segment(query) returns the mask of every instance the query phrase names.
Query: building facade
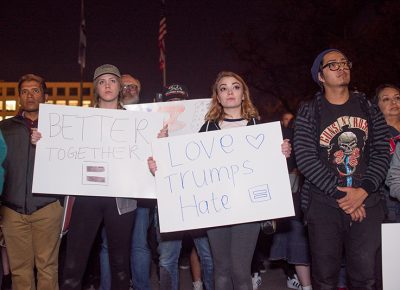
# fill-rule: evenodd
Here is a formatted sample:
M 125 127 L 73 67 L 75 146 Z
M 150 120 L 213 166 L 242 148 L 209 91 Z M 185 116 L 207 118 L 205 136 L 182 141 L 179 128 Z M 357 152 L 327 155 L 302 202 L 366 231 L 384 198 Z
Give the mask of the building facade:
M 49 95 L 47 103 L 51 104 L 64 105 L 78 106 L 80 98 L 80 82 L 46 82 L 48 89 L 48 95 Z M 18 82 L 6 82 L 0 81 L 0 120 L 12 117 L 17 114 L 19 107 Z M 84 82 L 82 91 L 83 93 L 83 97 L 82 106 L 88 107 L 93 105 L 93 82 Z

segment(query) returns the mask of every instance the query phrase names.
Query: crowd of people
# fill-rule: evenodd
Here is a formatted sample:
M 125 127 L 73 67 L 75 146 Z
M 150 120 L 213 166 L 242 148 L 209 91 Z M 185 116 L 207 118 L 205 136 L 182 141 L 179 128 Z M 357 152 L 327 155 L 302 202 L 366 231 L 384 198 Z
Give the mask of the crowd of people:
M 316 57 L 311 68 L 311 77 L 320 88 L 313 99 L 302 103 L 297 113 L 285 112 L 281 119 L 283 137 L 281 150 L 287 161 L 296 216 L 278 220 L 271 241 L 269 260 L 283 260 L 287 276 L 287 286 L 294 289 L 363 289 L 367 290 L 382 289 L 381 223 L 400 222 L 400 147 L 395 145 L 400 138 L 400 89 L 394 84 L 384 84 L 378 87 L 374 98 L 368 99 L 365 94 L 349 89 L 352 63 L 342 51 L 327 48 Z M 65 259 L 59 263 L 60 234 L 63 214 L 63 199 L 55 196 L 31 192 L 36 145 L 42 137 L 37 129 L 40 104 L 47 101 L 47 90 L 45 80 L 36 74 L 26 74 L 18 82 L 20 109 L 16 116 L 0 122 L 0 146 L 1 230 L 4 247 L 1 269 L 6 266 L 1 276 L 10 272 L 13 290 L 81 290 L 85 271 L 96 236 L 100 233 L 102 241 L 100 255 L 101 281 L 99 290 L 150 290 L 151 263 L 158 266 L 159 288 L 163 290 L 179 290 L 179 260 L 183 240 L 189 238 L 193 243 L 190 254 L 194 290 L 255 290 L 261 285 L 259 247 L 262 242 L 260 221 L 166 234 L 160 234 L 156 200 L 86 196 L 77 196 L 74 203 L 66 243 Z M 251 99 L 249 89 L 242 77 L 232 72 L 223 71 L 218 74 L 212 88 L 210 105 L 199 133 L 260 124 L 260 116 Z M 106 63 L 96 69 L 93 75 L 95 108 L 124 110 L 124 105 L 139 103 L 141 83 L 130 75 L 122 75 L 117 67 Z M 162 101 L 181 101 L 189 98 L 186 86 L 174 84 L 164 88 Z M 157 169 L 157 160 L 150 156 L 147 163 L 153 176 Z M 160 128 L 158 138 L 168 138 L 168 125 Z

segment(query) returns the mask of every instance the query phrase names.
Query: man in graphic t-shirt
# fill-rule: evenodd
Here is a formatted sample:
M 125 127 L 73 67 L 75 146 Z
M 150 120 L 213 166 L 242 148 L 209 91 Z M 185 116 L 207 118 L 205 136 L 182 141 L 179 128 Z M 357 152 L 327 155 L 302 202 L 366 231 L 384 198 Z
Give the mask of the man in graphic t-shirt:
M 336 49 L 329 49 L 320 53 L 315 60 L 311 69 L 313 80 L 322 88 L 311 101 L 303 104 L 299 110 L 295 123 L 294 148 L 298 167 L 305 177 L 305 183 L 302 189 L 302 205 L 308 225 L 312 262 L 313 289 L 336 289 L 343 252 L 345 256 L 349 289 L 375 289 L 375 257 L 380 246 L 381 234 L 380 227 L 384 214 L 382 187 L 389 164 L 388 131 L 384 118 L 376 106 L 370 104 L 362 93 L 348 91 L 352 64 L 344 54 Z

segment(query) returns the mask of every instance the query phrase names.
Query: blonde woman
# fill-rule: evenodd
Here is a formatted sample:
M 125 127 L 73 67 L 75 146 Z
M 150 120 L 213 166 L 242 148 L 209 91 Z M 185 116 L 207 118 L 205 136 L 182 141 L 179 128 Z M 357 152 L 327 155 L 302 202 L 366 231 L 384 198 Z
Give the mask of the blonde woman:
M 260 224 L 257 221 L 252 223 L 238 224 L 213 228 L 207 231 L 212 253 L 214 264 L 214 270 L 215 290 L 230 290 L 234 289 L 247 290 L 252 290 L 251 269 L 251 263 L 260 228 Z M 240 76 L 232 72 L 220 72 L 217 77 L 212 89 L 212 98 L 210 108 L 205 118 L 206 120 L 205 124 L 201 127 L 200 132 L 210 131 L 259 124 L 259 115 L 257 110 L 251 101 L 248 87 Z M 291 146 L 287 138 L 282 144 L 281 148 L 284 155 L 288 158 L 291 152 Z M 151 156 L 148 161 L 150 171 L 154 174 L 157 169 L 157 164 Z
M 213 256 L 214 262 L 215 290 L 221 290 L 239 289 L 242 290 L 252 290 L 251 271 L 251 263 L 260 228 L 259 222 L 248 223 L 225 226 L 209 229 L 207 232 Z M 220 72 L 217 77 L 212 89 L 212 97 L 210 108 L 205 118 L 206 120 L 205 124 L 201 127 L 200 132 L 201 132 L 259 124 L 259 115 L 250 98 L 249 90 L 243 79 L 238 75 L 232 72 Z M 291 147 L 287 139 L 283 141 L 282 148 L 282 152 L 286 157 L 290 157 Z

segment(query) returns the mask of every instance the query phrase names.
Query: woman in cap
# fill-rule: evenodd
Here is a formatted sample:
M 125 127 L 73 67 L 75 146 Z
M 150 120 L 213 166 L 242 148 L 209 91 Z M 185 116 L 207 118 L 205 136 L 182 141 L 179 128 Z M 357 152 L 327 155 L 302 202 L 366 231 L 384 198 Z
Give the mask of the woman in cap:
M 130 254 L 130 242 L 132 229 L 134 218 L 133 214 L 136 207 L 136 200 L 125 198 L 101 197 L 77 196 L 74 205 L 70 225 L 70 229 L 67 236 L 67 246 L 66 259 L 63 274 L 63 282 L 61 286 L 61 290 L 80 290 L 82 287 L 82 280 L 86 267 L 90 252 L 98 230 L 101 224 L 104 223 L 108 242 L 109 255 L 111 271 L 111 289 L 116 290 L 129 290 L 130 278 L 129 260 Z M 121 102 L 121 75 L 118 69 L 114 65 L 106 64 L 96 68 L 94 75 L 94 85 L 95 103 L 94 107 L 106 109 L 123 109 Z

